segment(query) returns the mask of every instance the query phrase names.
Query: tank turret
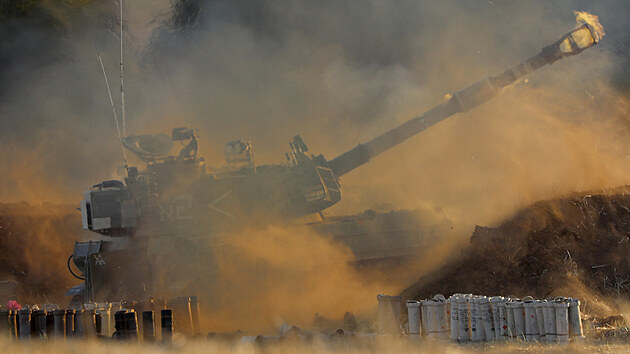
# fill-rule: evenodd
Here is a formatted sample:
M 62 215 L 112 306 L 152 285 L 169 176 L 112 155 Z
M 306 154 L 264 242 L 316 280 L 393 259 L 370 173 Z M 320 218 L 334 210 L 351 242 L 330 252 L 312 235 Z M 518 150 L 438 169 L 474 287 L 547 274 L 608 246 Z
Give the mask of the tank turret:
M 124 183 L 103 182 L 87 192 L 82 207 L 84 214 L 84 227 L 108 235 L 127 235 L 130 228 L 145 225 L 148 232 L 180 232 L 186 229 L 197 230 L 216 230 L 235 224 L 241 225 L 257 222 L 298 217 L 320 212 L 341 200 L 339 178 L 384 152 L 454 114 L 465 112 L 493 98 L 503 88 L 538 69 L 565 57 L 572 56 L 598 43 L 600 36 L 590 24 L 583 24 L 546 47 L 536 55 L 496 76 L 489 77 L 453 94 L 449 100 L 385 133 L 330 160 L 321 155 L 309 155 L 307 146 L 298 134 L 289 145 L 292 150 L 286 154 L 286 163 L 282 164 L 255 166 L 251 142 L 233 141 L 226 145 L 226 166 L 206 172 L 203 159 L 197 156 L 198 141 L 193 130 L 186 128 L 174 128 L 171 139 L 165 134 L 133 136 L 124 139 L 125 146 L 147 163 L 147 170 L 138 174 L 134 168 L 128 175 Z M 190 141 L 177 156 L 164 156 L 173 146 L 173 141 Z

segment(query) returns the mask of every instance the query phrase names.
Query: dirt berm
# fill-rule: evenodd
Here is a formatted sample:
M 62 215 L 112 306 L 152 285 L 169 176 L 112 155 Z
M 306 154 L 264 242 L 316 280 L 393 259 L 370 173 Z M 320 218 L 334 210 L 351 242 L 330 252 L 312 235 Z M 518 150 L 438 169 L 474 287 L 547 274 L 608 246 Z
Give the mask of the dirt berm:
M 582 310 L 592 315 L 607 316 L 617 312 L 619 303 L 630 298 L 630 266 L 628 260 L 630 253 L 630 186 L 624 186 L 611 191 L 602 190 L 596 193 L 581 193 L 558 199 L 537 202 L 521 211 L 495 228 L 477 226 L 470 239 L 470 245 L 448 260 L 443 266 L 421 278 L 402 293 L 404 299 L 424 299 L 439 293 L 448 296 L 454 293 L 466 293 L 523 297 L 529 295 L 539 298 L 562 296 L 579 297 L 583 303 Z

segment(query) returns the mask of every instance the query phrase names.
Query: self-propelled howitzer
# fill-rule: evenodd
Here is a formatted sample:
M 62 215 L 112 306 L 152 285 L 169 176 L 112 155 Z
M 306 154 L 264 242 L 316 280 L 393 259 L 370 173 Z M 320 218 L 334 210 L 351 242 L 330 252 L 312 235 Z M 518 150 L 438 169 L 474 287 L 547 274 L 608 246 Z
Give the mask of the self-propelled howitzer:
M 124 137 L 124 146 L 146 162 L 146 170 L 127 167 L 125 181 L 104 181 L 86 191 L 81 206 L 84 228 L 108 236 L 122 236 L 129 241 L 99 241 L 95 243 L 77 243 L 72 258 L 86 280 L 81 292 L 89 301 L 108 297 L 98 296 L 94 284 L 108 277 L 94 270 L 107 255 L 103 252 L 118 253 L 129 259 L 148 252 L 169 253 L 180 253 L 183 258 L 190 257 L 198 248 L 193 240 L 243 226 L 289 219 L 317 213 L 337 203 L 341 198 L 339 178 L 373 158 L 421 132 L 425 129 L 457 113 L 465 112 L 491 99 L 505 87 L 534 71 L 565 57 L 575 55 L 599 42 L 600 35 L 590 24 L 582 24 L 534 56 L 496 76 L 487 78 L 453 94 L 449 100 L 385 133 L 330 160 L 321 155 L 309 155 L 307 145 L 297 135 L 290 145 L 292 151 L 286 155 L 287 163 L 255 166 L 251 144 L 242 140 L 226 144 L 226 166 L 215 169 L 206 167 L 204 158 L 197 156 L 197 136 L 194 130 L 183 128 L 174 129 L 171 136 L 161 134 Z M 177 156 L 167 156 L 176 141 L 188 141 L 186 145 Z M 142 296 L 151 295 L 151 289 L 142 273 L 135 277 L 143 279 Z M 151 254 L 148 258 L 158 259 L 157 254 Z

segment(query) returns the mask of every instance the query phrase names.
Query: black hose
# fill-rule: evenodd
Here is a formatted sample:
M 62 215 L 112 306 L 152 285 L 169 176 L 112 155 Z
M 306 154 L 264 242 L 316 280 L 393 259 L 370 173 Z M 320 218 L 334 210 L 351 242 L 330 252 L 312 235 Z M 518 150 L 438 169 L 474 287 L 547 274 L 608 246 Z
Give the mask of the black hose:
M 76 275 L 71 268 L 70 263 L 70 261 L 73 257 L 73 255 L 70 255 L 67 261 L 67 266 L 70 273 L 76 278 L 81 280 L 85 280 L 85 278 Z

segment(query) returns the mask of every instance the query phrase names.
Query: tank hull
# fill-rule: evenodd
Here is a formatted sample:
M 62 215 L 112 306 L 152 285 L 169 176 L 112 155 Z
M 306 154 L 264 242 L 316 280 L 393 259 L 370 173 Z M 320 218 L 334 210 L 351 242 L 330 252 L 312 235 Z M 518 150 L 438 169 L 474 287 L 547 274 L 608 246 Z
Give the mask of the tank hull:
M 83 297 L 82 302 L 100 302 L 125 300 L 138 301 L 153 298 L 171 298 L 184 294 L 196 294 L 207 292 L 221 276 L 222 266 L 230 256 L 240 263 L 239 271 L 243 273 L 256 274 L 259 264 L 242 264 L 242 249 L 228 241 L 232 234 L 225 234 L 177 236 L 153 238 L 147 237 L 133 239 L 113 238 L 103 241 L 76 242 L 74 263 L 86 277 L 85 286 L 73 294 Z M 351 252 L 348 262 L 359 271 L 376 267 L 390 267 L 418 259 L 435 243 L 451 229 L 449 220 L 444 216 L 427 218 L 424 212 L 417 210 L 395 210 L 381 213 L 368 210 L 359 214 L 331 217 L 322 221 L 285 227 L 293 238 L 306 234 L 320 238 L 333 247 Z

